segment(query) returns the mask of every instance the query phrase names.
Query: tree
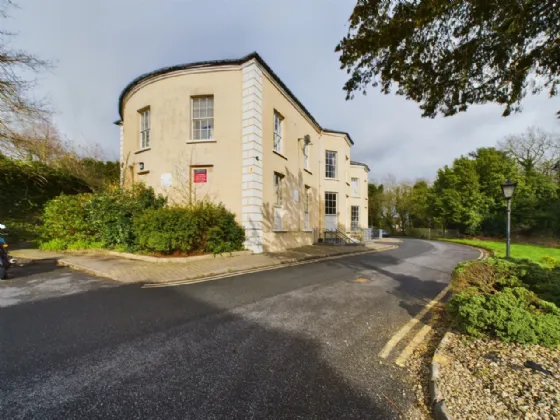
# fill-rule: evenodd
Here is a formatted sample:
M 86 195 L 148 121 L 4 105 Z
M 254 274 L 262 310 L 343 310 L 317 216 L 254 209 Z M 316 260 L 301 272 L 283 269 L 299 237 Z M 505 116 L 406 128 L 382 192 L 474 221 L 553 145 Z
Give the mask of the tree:
M 350 18 L 350 31 L 335 48 L 340 54 L 341 67 L 351 75 L 344 88 L 349 100 L 357 90 L 365 93 L 368 85 L 380 86 L 382 92 L 388 95 L 395 84 L 397 93 L 419 103 L 425 117 L 434 117 L 439 113 L 448 116 L 467 110 L 470 105 L 492 102 L 504 105 L 504 116 L 520 109 L 520 102 L 528 92 L 535 93 L 545 88 L 551 96 L 556 95 L 560 76 L 560 11 L 557 0 L 503 0 L 499 1 L 471 0 L 359 0 Z
M 5 150 L 11 148 L 17 132 L 22 122 L 41 119 L 45 116 L 46 110 L 44 103 L 35 100 L 30 96 L 30 92 L 34 85 L 34 81 L 22 76 L 36 73 L 50 67 L 49 63 L 34 56 L 24 51 L 12 49 L 9 44 L 9 39 L 15 35 L 0 28 L 0 146 Z M 0 0 L 0 19 L 8 19 L 9 9 L 15 6 L 13 0 Z
M 520 134 L 507 136 L 504 140 L 498 143 L 498 148 L 502 150 L 515 159 L 522 168 L 526 174 L 536 171 L 542 172 L 550 174 L 554 165 L 560 158 L 560 137 L 552 133 L 548 133 L 536 127 L 529 127 L 524 133 Z
M 394 188 L 394 208 L 397 218 L 396 224 L 395 228 L 399 229 L 401 234 L 405 234 L 407 229 L 411 223 L 412 195 L 412 188 L 408 185 L 401 183 Z
M 371 183 L 368 186 L 368 226 L 378 228 L 382 227 L 383 207 L 383 199 L 384 187 L 382 184 L 378 185 Z
M 487 213 L 485 196 L 481 193 L 475 162 L 467 157 L 462 157 L 455 160 L 451 168 L 446 166 L 438 171 L 438 175 L 433 187 L 435 197 L 433 210 L 437 221 L 446 228 L 458 229 L 468 234 L 475 234 L 479 232 L 481 224 Z
M 431 188 L 425 180 L 418 180 L 412 188 L 411 195 L 411 199 L 410 220 L 412 227 L 419 227 L 421 228 L 432 227 L 431 214 L 431 201 L 432 199 Z

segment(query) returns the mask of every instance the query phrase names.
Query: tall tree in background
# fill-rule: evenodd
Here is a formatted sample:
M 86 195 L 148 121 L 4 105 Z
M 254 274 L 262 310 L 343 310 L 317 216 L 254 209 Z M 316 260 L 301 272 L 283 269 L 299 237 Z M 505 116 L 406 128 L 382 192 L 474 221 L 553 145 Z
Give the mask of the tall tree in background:
M 497 103 L 504 106 L 504 117 L 520 108 L 520 102 L 528 92 L 535 93 L 545 88 L 551 96 L 557 95 L 557 86 L 560 81 L 560 3 L 556 0 L 503 0 L 497 1 L 475 0 L 358 0 L 350 19 L 349 34 L 336 46 L 336 51 L 341 52 L 340 63 L 350 76 L 344 87 L 350 99 L 357 90 L 365 93 L 369 85 L 380 86 L 382 92 L 388 94 L 394 85 L 397 94 L 402 95 L 419 103 L 425 117 L 434 117 L 439 113 L 448 116 L 464 111 L 472 104 Z
M 554 166 L 560 159 L 560 137 L 556 134 L 546 132 L 536 127 L 529 127 L 524 133 L 508 136 L 503 140 L 498 143 L 498 148 L 502 150 L 515 159 L 522 168 L 526 174 L 537 171 L 542 172 L 548 175 L 552 175 L 552 170 Z
M 26 52 L 11 48 L 9 40 L 15 35 L 0 28 L 0 144 L 4 150 L 12 148 L 14 140 L 18 140 L 18 133 L 22 123 L 30 120 L 34 121 L 42 119 L 45 115 L 46 110 L 44 104 L 32 98 L 31 91 L 35 84 L 33 80 L 24 77 L 23 75 L 35 74 L 50 67 L 49 63 Z M 0 0 L 0 19 L 5 20 L 9 17 L 9 9 L 15 6 L 12 0 Z
M 474 234 L 478 232 L 481 224 L 487 212 L 487 199 L 480 191 L 479 179 L 474 159 L 466 157 L 462 157 L 455 160 L 451 167 L 446 166 L 438 171 L 437 178 L 433 186 L 433 191 L 435 198 L 432 209 L 436 222 L 446 228 L 458 229 L 468 234 Z
M 411 206 L 410 215 L 411 219 L 410 221 L 412 227 L 432 227 L 431 202 L 432 204 L 433 199 L 430 186 L 425 180 L 418 180 L 413 186 L 411 192 L 411 201 L 410 199 Z
M 382 184 L 378 185 L 371 183 L 368 186 L 368 226 L 378 228 L 383 227 L 382 219 L 383 217 L 383 199 L 384 187 Z

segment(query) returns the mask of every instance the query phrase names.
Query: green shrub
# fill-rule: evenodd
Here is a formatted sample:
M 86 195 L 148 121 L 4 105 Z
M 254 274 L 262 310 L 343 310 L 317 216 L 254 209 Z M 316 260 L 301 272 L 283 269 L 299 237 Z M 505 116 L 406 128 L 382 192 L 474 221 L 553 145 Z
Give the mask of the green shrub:
M 78 241 L 84 241 L 91 240 L 97 233 L 89 221 L 86 205 L 92 198 L 92 194 L 86 193 L 87 194 L 69 195 L 61 195 L 48 202 L 45 206 L 42 217 L 43 225 L 41 234 L 42 242 L 47 242 L 52 239 L 64 240 L 68 243 Z
M 46 251 L 62 251 L 67 249 L 68 242 L 66 240 L 58 238 L 57 238 L 42 242 L 38 245 L 40 249 Z
M 502 291 L 488 295 L 481 294 L 474 288 L 467 289 L 453 296 L 448 305 L 449 311 L 453 315 L 459 329 L 475 337 L 487 334 L 497 337 L 507 342 L 514 342 L 524 344 L 538 344 L 550 347 L 560 346 L 560 310 L 554 304 L 541 300 L 533 293 L 522 287 L 514 288 L 507 287 Z
M 66 249 L 69 250 L 80 250 L 97 249 L 101 249 L 105 246 L 102 242 L 88 241 L 76 241 L 68 244 Z
M 485 260 L 478 260 L 459 264 L 453 273 L 452 290 L 456 293 L 449 303 L 449 311 L 454 317 L 460 329 L 474 336 L 489 334 L 507 341 L 553 346 L 560 345 L 560 271 L 560 267 L 548 268 L 528 260 L 507 260 L 499 258 L 490 258 Z
M 223 252 L 230 252 L 242 249 L 245 237 L 244 231 L 235 221 L 234 215 L 223 206 L 205 202 L 201 202 L 187 207 L 167 207 L 148 210 L 134 220 L 134 231 L 137 249 L 150 252 L 156 252 L 169 255 L 174 253 L 189 254 L 200 252 L 211 252 L 215 254 Z
M 560 260 L 557 259 L 557 258 L 550 256 L 544 256 L 540 261 L 542 265 L 552 268 L 560 266 Z
M 45 206 L 42 217 L 43 223 L 41 242 L 47 243 L 54 239 L 64 240 L 67 244 L 64 249 L 86 249 L 102 247 L 107 248 L 120 247 L 131 251 L 134 247 L 135 241 L 133 230 L 133 219 L 148 209 L 160 208 L 165 205 L 166 199 L 161 196 L 157 196 L 151 188 L 147 188 L 142 184 L 138 184 L 129 189 L 112 188 L 105 191 L 93 194 L 82 194 L 70 196 L 62 195 L 48 202 Z
M 97 233 L 97 240 L 108 248 L 123 247 L 128 250 L 133 250 L 135 242 L 133 227 L 133 220 L 145 211 L 151 209 L 157 209 L 162 207 L 166 204 L 166 200 L 163 196 L 155 194 L 152 188 L 148 188 L 141 184 L 135 184 L 132 188 L 123 190 L 116 188 L 93 195 L 91 200 L 87 203 L 88 221 Z

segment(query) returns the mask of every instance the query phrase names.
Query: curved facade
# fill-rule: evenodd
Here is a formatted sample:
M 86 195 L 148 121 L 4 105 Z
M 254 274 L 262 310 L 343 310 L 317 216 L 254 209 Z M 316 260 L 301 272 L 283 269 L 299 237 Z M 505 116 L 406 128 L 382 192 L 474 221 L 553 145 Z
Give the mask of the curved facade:
M 126 87 L 119 100 L 121 136 L 121 179 L 124 184 L 143 182 L 169 197 L 170 202 L 182 203 L 205 199 L 224 203 L 237 217 L 247 231 L 246 247 L 256 252 L 275 251 L 313 243 L 313 229 L 337 229 L 348 232 L 367 227 L 367 175 L 369 167 L 350 160 L 352 140 L 347 133 L 324 129 L 320 125 L 259 56 L 255 53 L 241 59 L 198 63 L 166 68 L 139 77 Z

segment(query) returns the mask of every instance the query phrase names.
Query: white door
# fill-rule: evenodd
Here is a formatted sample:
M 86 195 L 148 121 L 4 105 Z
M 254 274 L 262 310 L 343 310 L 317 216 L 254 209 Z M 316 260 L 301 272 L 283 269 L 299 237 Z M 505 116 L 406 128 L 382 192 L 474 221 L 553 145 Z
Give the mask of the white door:
M 337 193 L 329 192 L 325 192 L 325 230 L 335 230 L 338 228 L 337 217 Z

